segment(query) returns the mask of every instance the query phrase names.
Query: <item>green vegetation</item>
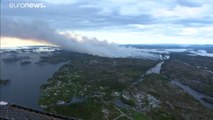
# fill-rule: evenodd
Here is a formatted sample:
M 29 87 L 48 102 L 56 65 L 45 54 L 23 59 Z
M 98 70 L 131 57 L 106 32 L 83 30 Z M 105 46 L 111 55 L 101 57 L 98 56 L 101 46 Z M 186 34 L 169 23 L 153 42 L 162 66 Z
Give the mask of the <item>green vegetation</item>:
M 0 79 L 0 85 L 6 85 L 10 83 L 10 80 L 8 79 L 4 80 Z
M 51 59 L 45 58 L 45 62 L 54 63 L 53 61 L 64 61 L 61 59 L 66 59 L 71 62 L 61 68 L 58 72 L 54 73 L 53 77 L 48 80 L 47 84 L 42 85 L 41 89 L 42 93 L 41 98 L 40 96 L 39 104 L 47 111 L 55 112 L 61 114 L 75 117 L 89 120 L 90 119 L 102 119 L 106 117 L 114 119 L 120 115 L 119 108 L 112 103 L 110 101 L 120 96 L 114 96 L 113 93 L 121 93 L 129 87 L 133 81 L 139 79 L 142 74 L 151 67 L 157 64 L 159 61 L 154 61 L 146 60 L 131 58 L 106 58 L 95 56 L 88 55 L 84 54 L 70 53 L 63 52 L 61 56 L 59 53 L 53 56 L 49 56 Z M 124 101 L 123 98 L 124 103 L 136 106 L 134 99 Z M 85 99 L 82 102 L 72 103 L 74 97 Z M 105 109 L 108 112 L 104 114 Z
M 213 111 L 207 109 L 203 107 L 200 103 L 187 93 L 180 88 L 172 84 L 164 77 L 160 75 L 156 74 L 149 74 L 151 75 L 146 75 L 144 80 L 141 84 L 137 86 L 138 89 L 148 94 L 149 94 L 159 100 L 160 102 L 159 106 L 147 112 L 147 115 L 151 117 L 154 120 L 184 120 L 189 119 L 189 118 L 194 120 L 205 119 L 209 119 L 213 118 Z
M 171 59 L 167 60 L 163 65 L 161 71 L 161 73 L 165 75 L 171 79 L 180 81 L 180 82 L 189 86 L 194 89 L 207 95 L 213 96 L 213 74 L 208 71 L 207 70 L 207 69 L 212 70 L 213 64 L 213 58 L 196 56 L 188 56 L 180 54 L 172 54 L 171 57 Z M 208 68 L 206 67 L 204 66 L 208 66 Z
M 174 53 L 170 55 L 171 59 L 169 60 L 172 60 L 177 59 L 182 61 L 183 62 L 187 63 L 195 68 L 197 68 L 199 65 L 199 69 L 205 69 L 203 70 L 207 69 L 213 71 L 213 59 L 212 57 L 202 56 L 194 56 L 186 55 L 189 53 Z
M 133 84 L 141 79 L 140 76 L 146 72 L 150 68 L 156 65 L 159 61 L 146 60 L 131 58 L 107 58 L 83 54 L 63 52 L 54 56 L 48 56 L 52 59 L 45 58 L 45 62 L 54 63 L 53 61 L 57 61 L 59 62 L 64 59 L 70 62 L 61 68 L 50 78 L 46 84 L 42 85 L 41 90 L 42 94 L 38 103 L 45 109 L 43 110 L 48 111 L 85 120 L 102 120 L 106 119 L 111 120 L 184 120 L 191 119 L 196 120 L 213 118 L 213 112 L 205 108 L 195 99 L 180 88 L 170 83 L 170 80 L 165 76 L 158 74 L 145 75 L 142 81 L 137 84 Z M 119 99 L 121 103 L 112 102 Z M 177 64 L 179 68 L 182 65 Z M 175 69 L 175 67 L 169 66 L 171 67 Z
M 134 100 L 130 98 L 131 99 L 127 99 L 122 96 L 121 95 L 120 99 L 123 103 L 133 106 L 133 107 L 137 105 L 136 104 Z
M 121 109 L 122 111 L 123 112 L 135 120 L 148 120 L 149 119 L 148 116 L 147 116 L 144 114 L 133 109 Z
M 93 120 L 98 120 L 103 119 L 103 114 L 100 110 L 102 106 L 102 105 L 99 101 L 93 100 L 89 100 L 81 103 L 77 103 L 68 105 L 54 106 L 53 108 L 49 108 L 48 107 L 49 111 L 54 112 L 65 115 L 70 116 L 77 117 L 77 118 Z

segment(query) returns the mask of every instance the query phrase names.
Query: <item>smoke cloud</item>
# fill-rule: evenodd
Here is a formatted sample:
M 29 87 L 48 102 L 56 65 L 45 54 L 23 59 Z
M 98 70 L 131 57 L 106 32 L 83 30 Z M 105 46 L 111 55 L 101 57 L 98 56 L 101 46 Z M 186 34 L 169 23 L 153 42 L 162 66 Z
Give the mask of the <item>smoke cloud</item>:
M 64 33 L 57 32 L 57 31 L 49 26 L 46 22 L 42 21 L 38 21 L 36 20 L 29 23 L 22 21 L 17 21 L 6 19 L 2 19 L 1 26 L 1 36 L 9 37 L 13 37 L 25 39 L 29 39 L 37 41 L 44 41 L 50 43 L 51 43 L 60 47 L 63 49 L 77 52 L 90 54 L 92 55 L 96 55 L 104 57 L 109 57 L 113 58 L 118 57 L 122 58 L 127 57 L 137 57 L 147 59 L 157 59 L 158 57 L 159 56 L 150 53 L 142 52 L 138 49 L 129 47 L 119 46 L 118 44 L 110 43 L 106 42 L 108 41 L 100 41 L 95 38 L 90 38 L 76 34 Z

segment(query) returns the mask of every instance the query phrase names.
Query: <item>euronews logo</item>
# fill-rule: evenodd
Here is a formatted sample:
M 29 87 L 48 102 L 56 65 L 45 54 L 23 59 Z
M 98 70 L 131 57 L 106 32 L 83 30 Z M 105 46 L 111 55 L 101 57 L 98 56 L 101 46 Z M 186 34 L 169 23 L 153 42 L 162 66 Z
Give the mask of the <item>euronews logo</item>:
M 42 8 L 46 8 L 46 5 L 43 3 L 35 3 L 23 2 L 25 3 L 21 2 L 23 3 L 9 3 L 9 8 L 28 8 L 32 9 L 36 8 L 37 9 Z

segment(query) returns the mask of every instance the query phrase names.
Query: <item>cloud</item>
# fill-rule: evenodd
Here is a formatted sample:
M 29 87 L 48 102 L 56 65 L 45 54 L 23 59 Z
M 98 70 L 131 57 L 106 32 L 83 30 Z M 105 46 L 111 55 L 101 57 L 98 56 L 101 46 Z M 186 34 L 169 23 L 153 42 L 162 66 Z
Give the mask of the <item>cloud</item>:
M 199 0 L 177 0 L 177 3 L 182 6 L 193 7 L 198 7 L 202 5 L 202 2 Z
M 194 7 L 182 6 L 178 5 L 171 9 L 165 9 L 161 8 L 157 9 L 154 9 L 152 14 L 154 15 L 152 16 L 159 17 L 164 17 L 168 18 L 169 17 L 174 19 L 178 19 L 195 18 L 201 18 L 206 17 L 209 12 L 211 11 L 212 7 L 211 5 L 206 5 L 206 4 L 198 7 Z
M 106 57 L 138 57 L 146 59 L 148 58 L 151 59 L 158 59 L 159 57 L 155 55 L 148 53 L 143 53 L 139 50 L 134 48 L 130 48 L 122 47 L 116 44 L 110 43 L 106 41 L 102 41 L 98 40 L 95 38 L 90 38 L 76 34 L 63 33 L 59 33 L 54 29 L 49 26 L 46 22 L 40 21 L 34 21 L 31 23 L 27 23 L 23 21 L 16 21 L 7 19 L 3 19 L 1 25 L 2 29 L 1 33 L 1 37 L 11 37 L 34 40 L 37 41 L 43 41 L 56 45 L 60 46 L 62 49 L 69 50 L 77 52 L 84 53 L 101 56 Z
M 98 0 L 100 1 L 82 0 L 61 1 L 57 0 L 55 1 L 47 0 L 38 0 L 45 3 L 46 7 L 45 9 L 12 9 L 8 8 L 8 0 L 3 0 L 1 5 L 2 9 L 2 17 L 25 20 L 30 22 L 31 21 L 38 18 L 42 20 L 47 21 L 50 26 L 58 31 L 89 31 L 94 32 L 103 30 L 108 31 L 121 32 L 119 31 L 132 32 L 139 32 L 144 35 L 146 32 L 151 33 L 150 38 L 158 34 L 162 36 L 169 37 L 174 37 L 178 38 L 180 35 L 183 36 L 190 37 L 190 39 L 198 40 L 190 34 L 182 34 L 182 30 L 192 26 L 195 29 L 199 29 L 200 27 L 204 27 L 213 26 L 213 1 L 211 0 L 169 0 L 162 0 L 158 1 L 150 0 Z M 211 34 L 208 32 L 213 32 L 208 30 L 204 33 L 200 33 L 198 32 L 196 36 L 204 35 L 203 39 L 209 39 L 206 34 Z M 145 27 L 143 28 L 135 27 L 131 25 L 139 25 Z M 130 42 L 135 40 L 129 38 L 128 41 Z M 162 42 L 168 42 L 161 38 Z M 27 1 L 36 1 L 34 0 L 24 0 Z M 137 43 L 143 43 L 142 40 Z M 175 40 L 170 40 L 175 43 Z M 142 39 L 144 39 L 142 35 Z M 116 40 L 113 42 L 117 42 Z
M 44 0 L 42 1 L 45 2 L 53 4 L 73 4 L 77 3 L 78 0 L 62 0 L 64 1 L 58 0 Z M 40 0 L 41 2 L 42 0 Z M 37 0 L 37 1 L 38 1 L 38 0 Z

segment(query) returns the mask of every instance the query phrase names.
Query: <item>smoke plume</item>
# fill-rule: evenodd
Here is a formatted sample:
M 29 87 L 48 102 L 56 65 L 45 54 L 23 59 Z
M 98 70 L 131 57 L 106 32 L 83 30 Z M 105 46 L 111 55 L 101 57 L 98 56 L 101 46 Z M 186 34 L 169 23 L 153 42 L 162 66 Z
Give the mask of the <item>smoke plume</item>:
M 139 49 L 121 46 L 117 44 L 111 43 L 106 42 L 108 41 L 100 41 L 95 38 L 90 38 L 82 36 L 80 36 L 77 34 L 63 33 L 63 34 L 58 32 L 54 29 L 49 26 L 46 22 L 42 21 L 33 21 L 29 23 L 22 21 L 17 21 L 6 19 L 2 19 L 1 26 L 1 36 L 4 37 L 13 37 L 25 39 L 29 39 L 37 41 L 44 41 L 50 43 L 51 43 L 60 47 L 63 49 L 77 52 L 90 54 L 92 55 L 96 55 L 104 57 L 112 57 L 110 58 L 117 57 L 122 57 L 120 58 L 129 57 L 135 57 L 156 59 L 157 57 L 156 55 L 149 53 L 141 52 Z

